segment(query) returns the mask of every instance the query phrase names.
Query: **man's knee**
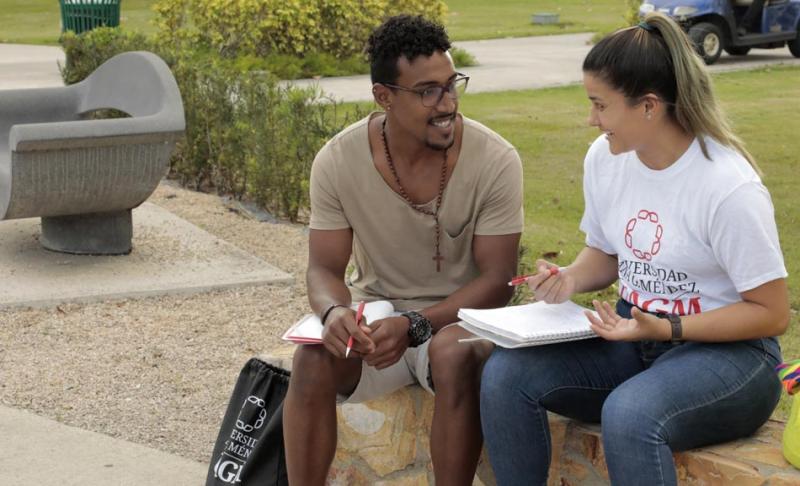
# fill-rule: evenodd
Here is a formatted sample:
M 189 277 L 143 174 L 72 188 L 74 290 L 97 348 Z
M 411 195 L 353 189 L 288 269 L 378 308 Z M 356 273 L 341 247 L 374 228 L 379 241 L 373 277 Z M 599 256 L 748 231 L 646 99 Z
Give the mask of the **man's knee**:
M 428 350 L 432 376 L 434 384 L 437 390 L 447 387 L 459 387 L 468 388 L 477 387 L 480 380 L 480 375 L 482 367 L 491 352 L 492 347 L 489 343 L 483 341 L 467 343 L 460 343 L 459 339 L 470 337 L 462 328 L 454 326 L 442 330 L 433 337 Z
M 357 363 L 352 363 L 336 358 L 321 345 L 301 345 L 296 349 L 293 360 L 290 382 L 290 389 L 295 393 L 306 398 L 318 397 L 333 398 L 345 382 L 353 380 L 349 375 L 353 374 L 352 367 Z M 357 365 L 360 370 L 360 360 Z

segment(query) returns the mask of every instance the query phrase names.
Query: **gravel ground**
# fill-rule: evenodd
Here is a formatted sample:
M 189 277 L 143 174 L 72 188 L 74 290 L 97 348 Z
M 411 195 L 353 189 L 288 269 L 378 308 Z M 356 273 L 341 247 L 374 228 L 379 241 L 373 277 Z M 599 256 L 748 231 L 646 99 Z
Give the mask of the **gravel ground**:
M 219 197 L 186 190 L 164 182 L 149 200 L 296 277 L 295 284 L 234 289 L 189 296 L 172 296 L 91 304 L 67 304 L 47 309 L 26 309 L 0 312 L 0 403 L 33 412 L 67 424 L 128 440 L 202 462 L 209 460 L 218 428 L 239 370 L 250 357 L 283 345 L 279 338 L 286 326 L 301 316 L 308 309 L 303 276 L 307 261 L 307 236 L 303 225 L 260 223 Z

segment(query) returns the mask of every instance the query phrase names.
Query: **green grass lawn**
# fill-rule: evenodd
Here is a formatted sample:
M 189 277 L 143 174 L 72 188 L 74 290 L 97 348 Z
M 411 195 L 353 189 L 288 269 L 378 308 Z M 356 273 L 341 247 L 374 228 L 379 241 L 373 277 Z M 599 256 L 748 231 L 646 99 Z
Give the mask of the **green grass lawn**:
M 626 8 L 623 0 L 571 0 L 567 1 L 555 0 L 448 0 L 447 28 L 452 40 L 465 40 L 585 32 L 607 32 L 621 26 Z M 543 12 L 559 14 L 559 25 L 532 25 L 531 14 Z
M 449 11 L 447 22 L 448 31 L 454 40 L 480 39 L 594 31 L 610 31 L 622 24 L 622 15 L 625 9 L 624 0 L 493 0 L 448 0 L 447 4 Z M 0 42 L 9 42 L 33 44 L 56 44 L 60 33 L 60 13 L 58 0 L 0 0 Z M 155 0 L 121 0 L 121 26 L 151 33 L 154 29 L 149 22 L 154 16 L 150 8 Z M 551 26 L 536 26 L 531 24 L 531 14 L 541 12 L 560 13 L 560 24 Z
M 29 44 L 57 44 L 61 29 L 61 16 L 58 0 L 0 0 L 0 42 L 9 42 Z M 156 29 L 148 23 L 154 16 L 150 9 L 151 5 L 156 2 L 153 0 L 121 0 L 120 26 L 145 32 L 152 32 Z
M 461 112 L 485 124 L 498 132 L 518 148 L 524 165 L 525 209 L 525 232 L 522 240 L 528 251 L 524 262 L 530 264 L 542 256 L 561 265 L 569 264 L 583 246 L 584 236 L 578 229 L 583 208 L 582 185 L 583 159 L 588 146 L 600 133 L 586 124 L 589 103 L 581 86 L 539 90 L 466 95 L 461 102 Z M 795 245 L 800 239 L 800 217 L 797 188 L 800 184 L 800 161 L 797 156 L 800 121 L 796 113 L 796 104 L 785 101 L 800 99 L 800 86 L 797 82 L 800 68 L 783 68 L 715 75 L 716 90 L 736 129 L 764 171 L 764 181 L 772 196 L 787 268 L 793 318 L 791 327 L 781 340 L 785 359 L 800 358 L 800 320 L 797 313 L 800 308 L 800 249 Z M 786 418 L 789 403 L 785 396 L 777 415 Z M 583 296 L 576 300 L 586 304 L 592 296 Z M 606 292 L 602 297 L 613 300 L 614 292 Z

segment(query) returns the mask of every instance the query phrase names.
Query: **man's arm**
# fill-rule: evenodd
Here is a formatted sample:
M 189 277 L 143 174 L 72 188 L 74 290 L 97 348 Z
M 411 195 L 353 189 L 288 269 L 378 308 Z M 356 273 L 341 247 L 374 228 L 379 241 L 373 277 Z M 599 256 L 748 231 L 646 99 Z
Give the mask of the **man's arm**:
M 309 303 L 314 313 L 321 316 L 331 305 L 338 304 L 342 306 L 332 309 L 328 314 L 324 323 L 323 343 L 332 354 L 343 358 L 348 339 L 352 335 L 355 341 L 353 349 L 360 354 L 365 354 L 371 351 L 373 345 L 365 330 L 355 323 L 355 313 L 348 307 L 351 303 L 351 295 L 344 282 L 344 275 L 351 255 L 353 234 L 351 229 L 333 230 L 312 230 L 309 234 L 309 261 L 306 279 Z
M 508 282 L 512 279 L 516 272 L 518 260 L 520 233 L 504 235 L 474 235 L 473 240 L 473 256 L 480 272 L 479 276 L 434 306 L 424 309 L 419 312 L 431 321 L 434 332 L 451 323 L 458 321 L 457 314 L 459 309 L 463 307 L 472 308 L 488 308 L 505 306 L 513 295 L 513 287 L 508 286 Z

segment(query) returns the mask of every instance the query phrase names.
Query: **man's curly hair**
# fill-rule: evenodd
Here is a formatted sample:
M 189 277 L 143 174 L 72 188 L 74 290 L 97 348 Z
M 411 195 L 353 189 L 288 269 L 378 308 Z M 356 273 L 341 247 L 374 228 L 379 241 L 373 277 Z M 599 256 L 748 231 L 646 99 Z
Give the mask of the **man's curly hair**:
M 395 83 L 399 74 L 397 66 L 398 59 L 403 56 L 412 61 L 419 55 L 431 56 L 436 50 L 448 51 L 451 46 L 447 33 L 442 25 L 428 20 L 421 16 L 400 15 L 389 18 L 370 35 L 366 50 L 370 63 L 372 83 Z

